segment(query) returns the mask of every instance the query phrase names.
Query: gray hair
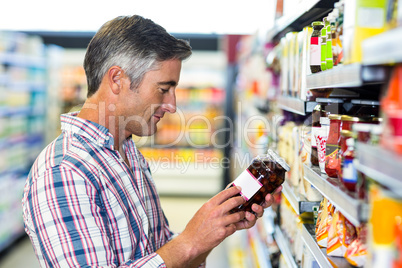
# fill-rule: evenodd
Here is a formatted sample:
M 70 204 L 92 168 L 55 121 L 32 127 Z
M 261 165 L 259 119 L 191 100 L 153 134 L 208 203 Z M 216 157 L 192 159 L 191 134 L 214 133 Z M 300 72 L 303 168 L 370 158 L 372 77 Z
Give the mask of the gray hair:
M 145 74 L 150 71 L 157 69 L 162 61 L 173 59 L 186 60 L 191 54 L 191 48 L 188 42 L 184 40 L 177 39 L 168 33 L 164 28 L 150 20 L 137 15 L 132 16 L 121 16 L 105 23 L 94 36 L 88 46 L 84 61 L 84 67 L 87 78 L 88 88 L 88 97 L 92 96 L 98 89 L 103 77 L 112 66 L 119 66 L 124 70 L 131 80 L 131 89 L 136 89 L 140 84 Z

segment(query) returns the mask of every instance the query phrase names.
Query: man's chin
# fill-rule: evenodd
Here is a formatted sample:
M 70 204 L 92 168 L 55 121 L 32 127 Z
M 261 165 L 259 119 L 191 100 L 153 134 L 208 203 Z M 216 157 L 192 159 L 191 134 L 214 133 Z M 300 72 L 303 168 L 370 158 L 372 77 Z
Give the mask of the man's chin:
M 136 131 L 136 133 L 132 133 L 135 135 L 139 137 L 147 137 L 151 136 L 155 134 L 157 130 L 157 129 L 156 125 L 154 128 L 140 131 Z

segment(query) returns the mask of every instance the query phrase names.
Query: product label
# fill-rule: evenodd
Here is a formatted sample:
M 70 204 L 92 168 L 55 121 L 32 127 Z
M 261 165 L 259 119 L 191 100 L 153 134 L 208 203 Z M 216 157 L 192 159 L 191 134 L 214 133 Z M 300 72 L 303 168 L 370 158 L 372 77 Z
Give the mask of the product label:
M 354 169 L 353 160 L 351 159 L 345 159 L 343 163 L 342 172 L 342 177 L 343 181 L 351 183 L 357 183 L 357 173 L 355 167 Z
M 263 185 L 252 175 L 248 169 L 247 169 L 241 173 L 233 182 L 233 185 L 242 187 L 242 190 L 240 194 L 247 200 L 249 200 Z
M 380 8 L 361 7 L 358 9 L 357 16 L 357 20 L 358 26 L 365 28 L 382 28 L 384 27 L 385 17 L 385 13 L 384 9 Z
M 320 65 L 321 63 L 321 45 L 319 41 L 317 45 L 313 44 L 310 45 L 310 65 Z M 316 38 L 318 39 L 318 37 L 311 37 L 311 39 Z
M 316 138 L 317 134 L 318 136 L 318 131 L 319 131 L 321 127 L 312 127 L 312 131 L 311 144 L 312 147 L 317 147 Z

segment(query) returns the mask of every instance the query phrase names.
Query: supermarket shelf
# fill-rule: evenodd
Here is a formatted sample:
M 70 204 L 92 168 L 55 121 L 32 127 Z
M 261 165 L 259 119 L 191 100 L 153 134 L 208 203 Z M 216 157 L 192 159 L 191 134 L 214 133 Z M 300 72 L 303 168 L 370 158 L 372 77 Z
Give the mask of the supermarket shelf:
M 360 64 L 351 64 L 349 65 L 343 65 L 335 67 L 333 69 L 324 71 L 317 73 L 312 74 L 307 76 L 306 84 L 308 89 L 325 88 L 354 88 L 363 86 L 365 84 L 376 83 L 380 83 L 386 80 L 386 69 L 379 66 L 364 66 Z
M 277 244 L 284 258 L 287 265 L 287 267 L 296 268 L 298 267 L 292 254 L 290 250 L 290 246 L 288 240 L 286 239 L 279 226 L 275 226 L 274 233 L 274 237 Z
M 358 164 L 356 165 L 357 169 L 378 182 L 383 185 L 388 187 L 391 191 L 402 197 L 402 179 L 401 175 L 402 157 L 392 152 L 386 150 L 378 146 L 374 146 L 362 143 L 357 143 L 357 149 L 358 147 L 357 154 Z
M 313 212 L 313 207 L 318 206 L 319 206 L 320 202 L 312 202 L 302 199 L 298 196 L 297 197 L 290 185 L 285 181 L 283 184 L 283 188 L 282 192 L 298 215 L 305 212 Z
M 402 62 L 402 46 L 400 45 L 402 41 L 402 28 L 396 28 L 391 30 L 367 39 L 363 41 L 362 45 L 363 57 L 362 64 L 369 65 L 393 64 Z
M 318 264 L 322 268 L 330 268 L 334 267 L 341 268 L 349 268 L 354 267 L 349 264 L 345 258 L 341 257 L 328 257 L 326 253 L 326 248 L 320 248 L 316 242 L 314 231 L 315 227 L 314 225 L 308 225 L 304 224 L 302 230 L 302 240 L 304 241 L 305 245 L 309 250 L 314 257 Z
M 294 97 L 280 96 L 278 99 L 278 106 L 283 110 L 284 110 L 298 114 L 303 115 L 305 115 L 312 112 L 317 103 L 315 102 L 308 102 Z
M 350 196 L 337 186 L 331 183 L 331 179 L 326 176 L 319 173 L 319 168 L 311 168 L 305 165 L 304 166 L 304 176 L 306 180 L 310 182 L 313 186 L 335 206 L 353 225 L 358 226 L 362 222 L 367 221 L 368 215 L 368 205 Z
M 46 62 L 45 57 L 35 56 L 29 55 L 25 55 L 18 53 L 0 53 L 0 64 L 7 64 L 15 66 L 24 67 L 28 67 L 39 68 L 43 69 L 46 68 Z
M 290 31 L 301 31 L 305 26 L 310 25 L 312 21 L 319 19 L 320 20 L 333 8 L 335 0 L 303 0 L 298 4 L 297 8 L 293 9 L 296 10 L 290 14 L 285 15 L 275 21 L 274 27 L 267 32 L 267 40 L 275 39 L 279 38 L 285 34 Z

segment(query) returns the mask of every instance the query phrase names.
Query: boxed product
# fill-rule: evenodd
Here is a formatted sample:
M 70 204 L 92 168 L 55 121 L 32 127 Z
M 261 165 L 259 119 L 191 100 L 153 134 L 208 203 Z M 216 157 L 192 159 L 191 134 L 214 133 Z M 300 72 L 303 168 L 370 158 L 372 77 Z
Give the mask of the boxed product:
M 307 76 L 311 74 L 310 65 L 310 39 L 312 32 L 312 28 L 310 27 L 305 27 L 301 33 L 299 33 L 300 39 L 302 40 L 302 44 L 299 44 L 299 69 L 298 76 L 299 90 L 298 95 L 301 100 L 307 100 L 307 96 L 310 96 L 311 94 L 307 88 L 306 84 Z
M 362 59 L 362 52 L 361 45 L 362 41 L 372 36 L 376 35 L 385 31 L 386 27 L 386 14 L 387 0 L 345 0 L 344 18 L 343 39 L 344 64 L 359 63 Z

